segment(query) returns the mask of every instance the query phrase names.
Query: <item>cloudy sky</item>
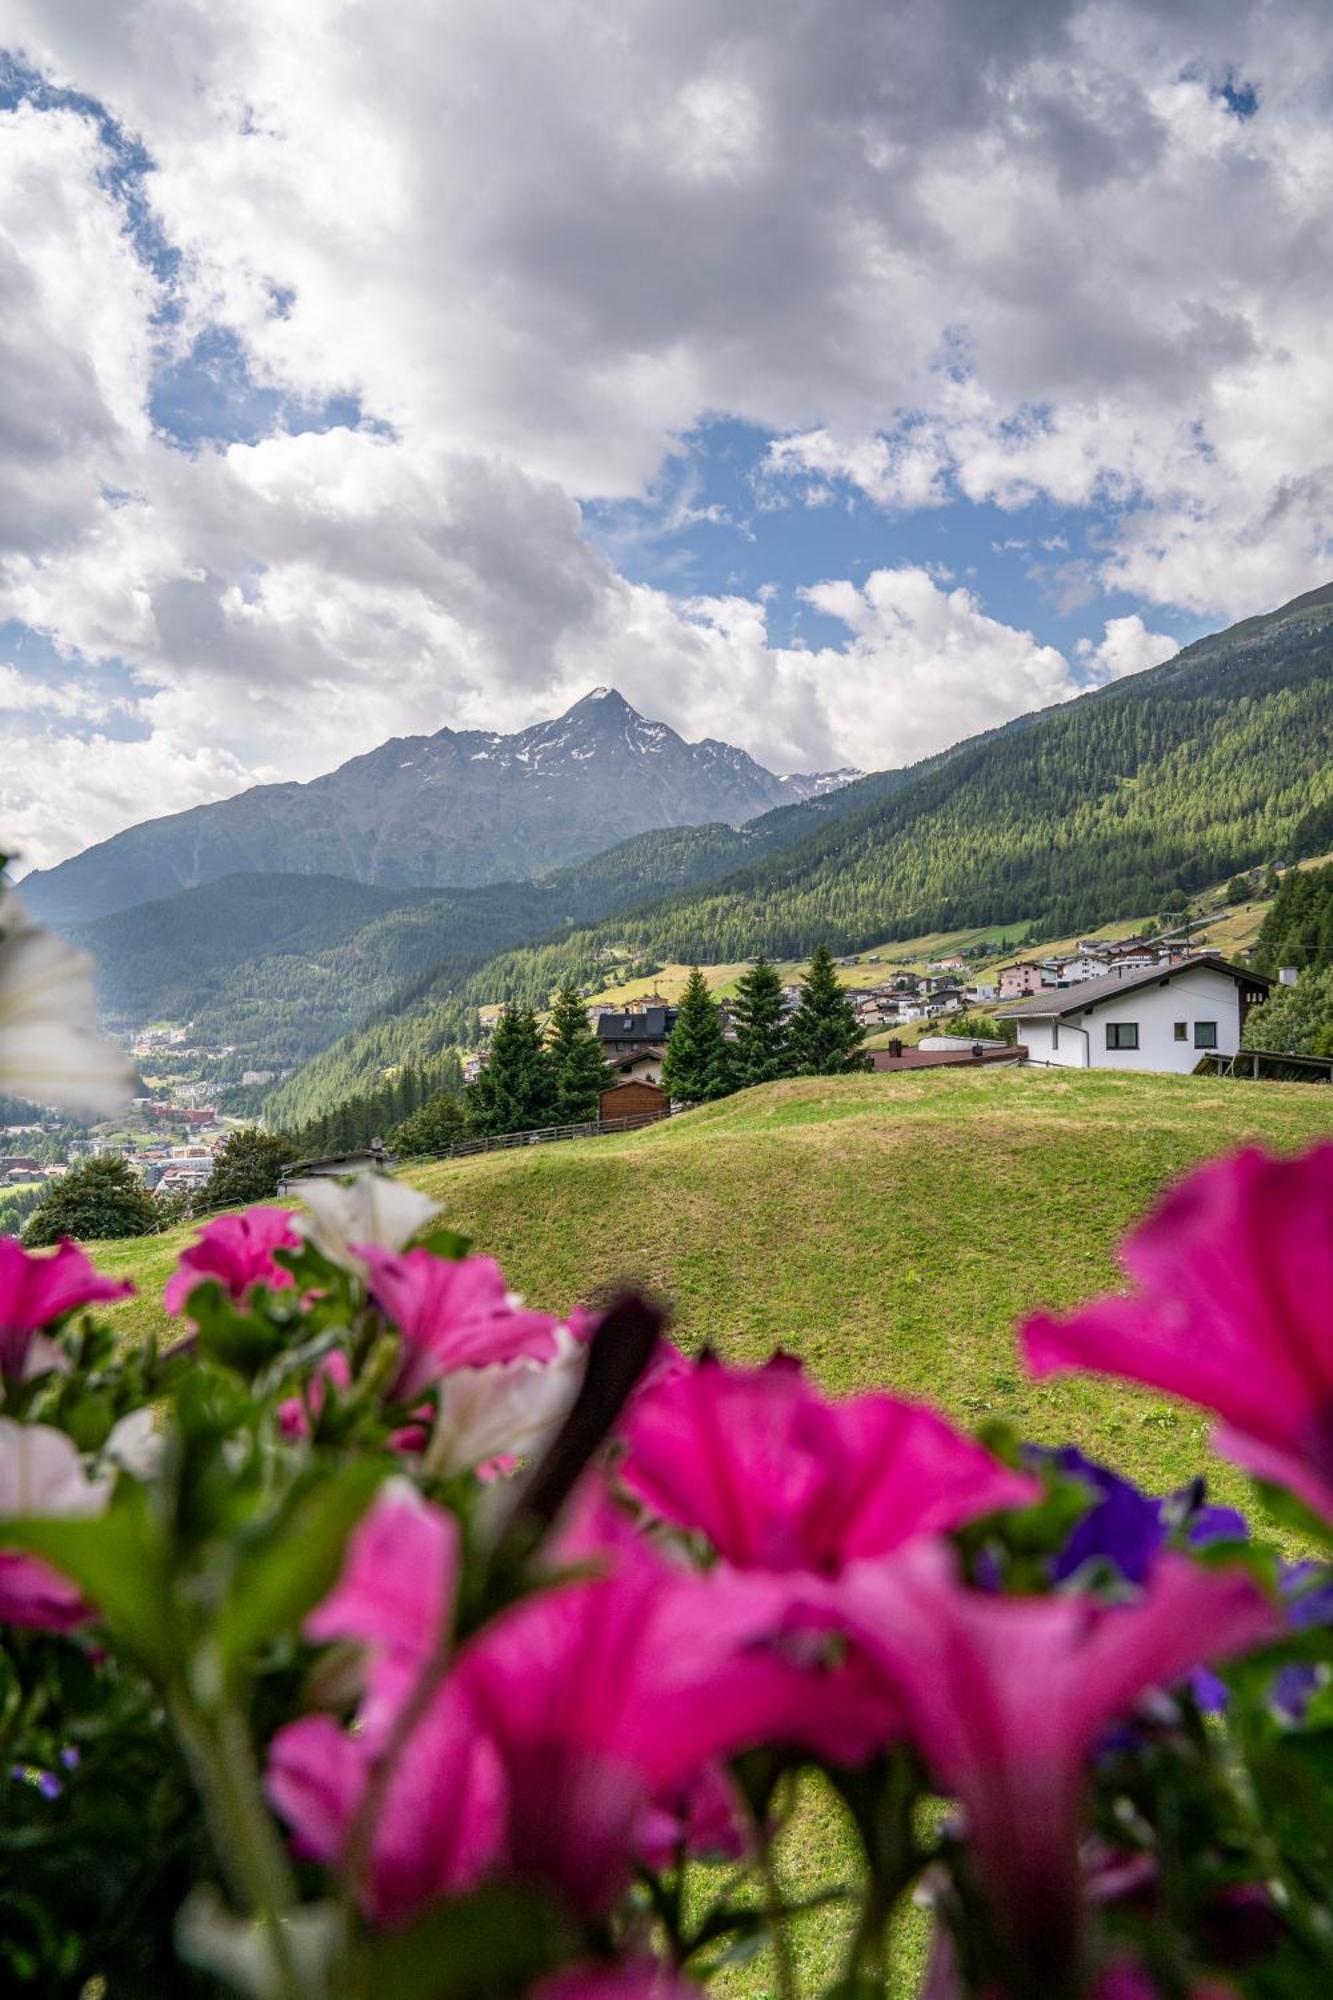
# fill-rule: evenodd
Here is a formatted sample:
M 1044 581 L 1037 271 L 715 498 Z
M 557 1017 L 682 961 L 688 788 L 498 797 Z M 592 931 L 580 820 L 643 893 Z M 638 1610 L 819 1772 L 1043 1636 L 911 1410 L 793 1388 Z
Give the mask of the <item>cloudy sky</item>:
M 413 0 L 0 0 L 0 839 L 43 864 L 131 823 L 276 777 L 309 777 L 390 736 L 451 726 L 520 727 L 605 682 L 688 735 L 722 735 L 779 769 L 898 764 L 1027 709 L 1158 662 L 1192 637 L 1333 577 L 1333 13 L 1315 0 Z

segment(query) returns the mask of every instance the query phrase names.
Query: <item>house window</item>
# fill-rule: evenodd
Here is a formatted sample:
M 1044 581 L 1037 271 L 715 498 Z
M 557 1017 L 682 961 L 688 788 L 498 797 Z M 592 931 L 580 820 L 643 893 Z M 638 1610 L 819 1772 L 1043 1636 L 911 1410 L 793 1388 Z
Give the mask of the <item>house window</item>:
M 1106 1028 L 1106 1049 L 1111 1050 L 1137 1050 L 1139 1046 L 1139 1028 L 1137 1023 L 1118 1023 L 1108 1022 Z
M 1060 1031 L 1058 1022 L 1052 1023 L 1052 1032 L 1051 1045 L 1053 1050 L 1058 1049 L 1060 1042 Z
M 1188 1035 L 1188 1024 L 1185 1022 L 1176 1022 L 1174 1025 L 1174 1039 L 1178 1042 L 1186 1042 Z
M 1215 1050 L 1218 1045 L 1218 1024 L 1214 1021 L 1195 1021 L 1194 1026 L 1194 1048 L 1202 1050 Z

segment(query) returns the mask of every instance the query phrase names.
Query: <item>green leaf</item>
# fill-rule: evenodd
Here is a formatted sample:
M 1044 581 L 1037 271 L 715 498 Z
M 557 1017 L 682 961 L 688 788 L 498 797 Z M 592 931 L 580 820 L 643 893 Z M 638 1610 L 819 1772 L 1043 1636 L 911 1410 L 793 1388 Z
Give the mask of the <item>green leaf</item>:
M 416 1238 L 416 1246 L 427 1250 L 433 1255 L 449 1261 L 460 1261 L 468 1255 L 471 1248 L 471 1239 L 447 1227 L 440 1227 Z
M 210 1280 L 194 1288 L 190 1295 L 189 1312 L 197 1327 L 196 1352 L 250 1380 L 290 1342 L 285 1320 L 287 1301 L 284 1293 L 274 1293 L 262 1285 L 255 1286 L 246 1301 L 246 1310 L 238 1310 L 219 1281 Z M 271 1317 L 268 1309 L 271 1303 L 276 1311 Z
M 466 1899 L 437 1906 L 413 1926 L 362 1945 L 352 1960 L 345 1990 L 353 2000 L 484 2000 L 510 2000 L 578 1950 L 578 1935 L 555 1905 L 534 1891 L 496 1884 Z
M 1279 1525 L 1294 1530 L 1326 1552 L 1333 1551 L 1333 1527 L 1284 1487 L 1262 1481 L 1254 1481 L 1255 1490 L 1264 1508 Z
M 95 1606 L 99 1619 L 117 1643 L 160 1683 L 170 1679 L 179 1665 L 179 1637 L 174 1619 L 167 1546 L 144 1489 L 124 1479 L 107 1514 L 93 1519 L 23 1519 L 0 1521 L 0 1544 L 39 1556 L 73 1583 Z
M 225 1671 L 232 1675 L 243 1670 L 260 1644 L 294 1628 L 331 1589 L 339 1573 L 347 1539 L 365 1511 L 388 1469 L 387 1463 L 367 1459 L 322 1477 L 317 1485 L 294 1502 L 261 1547 L 240 1560 L 217 1624 L 216 1640 Z

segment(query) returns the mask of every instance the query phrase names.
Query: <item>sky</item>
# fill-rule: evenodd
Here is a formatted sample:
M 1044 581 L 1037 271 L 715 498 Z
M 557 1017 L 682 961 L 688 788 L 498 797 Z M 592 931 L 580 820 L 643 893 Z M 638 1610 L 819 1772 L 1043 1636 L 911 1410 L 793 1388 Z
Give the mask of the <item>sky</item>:
M 390 737 L 450 727 L 522 728 L 604 683 L 689 737 L 722 736 L 779 771 L 890 766 L 1169 657 L 1182 643 L 1333 578 L 1333 10 L 1320 0 L 435 0 L 0 0 L 0 846 L 41 867 L 131 824 L 278 778 L 309 778 Z

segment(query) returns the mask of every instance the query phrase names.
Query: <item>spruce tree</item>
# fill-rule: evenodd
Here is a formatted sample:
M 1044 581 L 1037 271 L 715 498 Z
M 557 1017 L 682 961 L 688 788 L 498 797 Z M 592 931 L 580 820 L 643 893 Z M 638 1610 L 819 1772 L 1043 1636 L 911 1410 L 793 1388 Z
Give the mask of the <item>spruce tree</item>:
M 589 1025 L 585 1004 L 573 984 L 562 985 L 554 999 L 547 1032 L 547 1049 L 555 1081 L 557 1122 L 572 1124 L 595 1120 L 599 1115 L 599 1096 L 614 1080 L 600 1043 Z
M 556 1087 L 551 1062 L 543 1046 L 532 1009 L 512 1006 L 502 1013 L 492 1032 L 489 1061 L 467 1093 L 468 1122 L 480 1136 L 493 1136 L 555 1124 Z
M 793 1062 L 787 1018 L 783 1009 L 782 984 L 775 969 L 762 954 L 739 980 L 734 1015 L 737 1036 L 731 1050 L 733 1080 L 738 1089 L 771 1082 L 792 1073 Z
M 830 952 L 823 944 L 814 950 L 802 988 L 800 1002 L 791 1022 L 791 1044 L 798 1073 L 832 1075 L 866 1071 L 872 1066 L 862 1047 L 866 1032 L 857 1020 L 852 1002 L 838 980 Z
M 722 1097 L 732 1090 L 730 1051 L 724 1038 L 720 1011 L 710 993 L 697 964 L 691 971 L 667 1045 L 661 1083 L 672 1099 L 688 1103 L 703 1103 Z

